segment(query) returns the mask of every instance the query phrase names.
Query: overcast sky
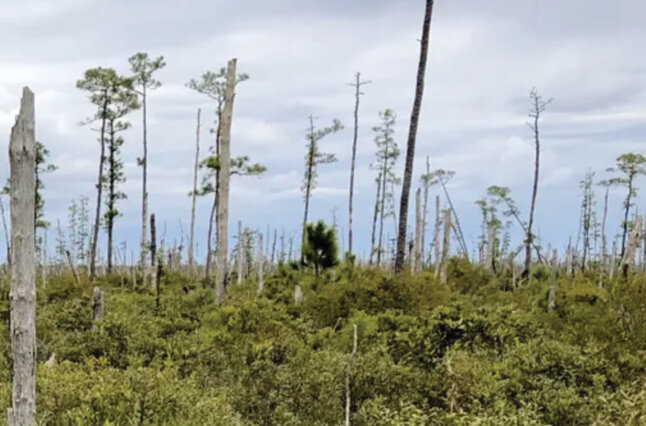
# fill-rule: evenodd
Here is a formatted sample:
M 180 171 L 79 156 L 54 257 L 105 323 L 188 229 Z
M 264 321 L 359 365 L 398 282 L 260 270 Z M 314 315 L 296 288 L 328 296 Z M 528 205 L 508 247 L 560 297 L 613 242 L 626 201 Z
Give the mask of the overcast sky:
M 301 185 L 307 116 L 313 114 L 322 127 L 338 117 L 347 129 L 322 140 L 322 151 L 337 153 L 338 163 L 321 167 L 319 183 L 312 197 L 311 220 L 321 218 L 331 222 L 334 208 L 344 235 L 347 231 L 347 196 L 352 133 L 353 91 L 347 84 L 358 71 L 373 83 L 363 89 L 356 190 L 355 243 L 361 253 L 368 253 L 375 172 L 368 168 L 374 157 L 373 127 L 378 122 L 378 112 L 390 107 L 398 114 L 397 139 L 403 154 L 413 96 L 424 0 L 245 0 L 235 1 L 213 0 L 27 0 L 0 4 L 0 97 L 0 150 L 7 152 L 8 137 L 17 109 L 21 87 L 28 84 L 37 96 L 37 138 L 45 144 L 59 170 L 46 177 L 46 217 L 55 225 L 58 218 L 65 226 L 68 203 L 82 195 L 93 197 L 100 149 L 94 132 L 78 123 L 95 112 L 86 95 L 74 86 L 87 68 L 101 66 L 129 72 L 127 58 L 138 50 L 165 57 L 168 65 L 156 75 L 164 85 L 149 97 L 150 204 L 160 223 L 166 222 L 166 239 L 171 243 L 188 229 L 197 107 L 203 110 L 202 152 L 213 142 L 208 130 L 214 108 L 209 99 L 184 87 L 186 82 L 206 71 L 220 69 L 230 57 L 237 57 L 239 69 L 252 77 L 238 87 L 233 123 L 232 154 L 247 155 L 269 167 L 264 178 L 234 177 L 231 187 L 231 230 L 238 219 L 251 228 L 264 230 L 267 225 L 297 235 L 302 213 Z M 479 212 L 475 202 L 490 184 L 510 186 L 524 215 L 528 211 L 533 161 L 532 135 L 526 125 L 529 90 L 535 85 L 544 96 L 555 98 L 543 118 L 543 155 L 536 221 L 542 238 L 560 248 L 577 230 L 580 199 L 578 183 L 588 169 L 603 173 L 619 154 L 630 151 L 644 152 L 646 128 L 645 58 L 644 53 L 646 2 L 635 0 L 486 0 L 437 0 L 433 17 L 431 46 L 415 167 L 415 186 L 428 154 L 433 168 L 451 169 L 458 173 L 449 186 L 471 246 L 477 241 Z M 116 224 L 116 238 L 134 248 L 138 238 L 141 172 L 135 161 L 141 154 L 141 112 L 133 112 L 123 151 L 128 199 L 119 205 L 123 215 Z M 203 256 L 210 200 L 200 200 L 198 214 L 198 246 Z M 612 230 L 617 229 L 622 191 L 615 190 L 611 199 Z M 8 175 L 7 155 L 0 157 L 0 180 Z M 387 232 L 394 235 L 391 220 Z

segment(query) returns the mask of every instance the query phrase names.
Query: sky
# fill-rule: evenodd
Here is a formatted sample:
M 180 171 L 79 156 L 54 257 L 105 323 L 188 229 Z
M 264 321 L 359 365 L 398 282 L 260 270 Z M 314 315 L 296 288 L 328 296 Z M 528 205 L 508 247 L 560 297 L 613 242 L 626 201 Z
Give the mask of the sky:
M 219 70 L 232 57 L 238 58 L 238 69 L 251 77 L 238 86 L 233 120 L 232 155 L 245 155 L 269 168 L 263 178 L 234 176 L 231 189 L 231 233 L 239 220 L 250 229 L 284 231 L 298 239 L 303 207 L 301 184 L 304 171 L 305 135 L 310 113 L 321 127 L 338 118 L 346 128 L 322 140 L 321 150 L 337 154 L 338 162 L 319 168 L 319 183 L 313 193 L 310 220 L 338 221 L 341 248 L 346 246 L 349 171 L 352 137 L 353 89 L 347 85 L 358 71 L 372 83 L 364 87 L 361 101 L 355 208 L 355 248 L 364 258 L 369 250 L 372 208 L 375 196 L 374 131 L 380 112 L 389 107 L 397 113 L 396 140 L 404 153 L 413 98 L 425 1 L 421 0 L 273 0 L 183 0 L 26 0 L 0 3 L 0 38 L 6 41 L 0 52 L 0 136 L 0 151 L 7 153 L 10 129 L 16 115 L 22 86 L 28 85 L 36 94 L 37 139 L 46 145 L 58 170 L 45 177 L 46 218 L 52 223 L 48 240 L 54 240 L 57 220 L 66 228 L 68 204 L 85 195 L 93 205 L 99 150 L 95 132 L 79 123 L 95 112 L 85 93 L 74 86 L 86 69 L 103 65 L 128 75 L 128 57 L 139 51 L 166 58 L 167 66 L 156 74 L 163 86 L 149 95 L 149 174 L 150 212 L 155 214 L 169 245 L 188 235 L 197 108 L 202 108 L 202 153 L 213 143 L 210 131 L 215 105 L 211 100 L 185 87 L 187 82 L 208 70 Z M 559 249 L 577 232 L 580 200 L 579 182 L 588 170 L 597 171 L 597 181 L 607 176 L 606 170 L 622 152 L 643 152 L 646 145 L 646 94 L 643 83 L 646 3 L 635 0 L 522 0 L 436 0 L 425 91 L 416 150 L 414 190 L 429 155 L 432 169 L 449 169 L 457 172 L 449 187 L 469 245 L 476 247 L 481 213 L 473 202 L 483 196 L 488 185 L 509 186 L 524 216 L 529 208 L 534 149 L 532 135 L 526 124 L 532 86 L 546 98 L 553 98 L 541 121 L 542 153 L 536 220 L 541 239 Z M 115 240 L 126 241 L 129 252 L 137 247 L 140 227 L 141 171 L 135 161 L 142 151 L 140 110 L 127 116 L 134 126 L 123 135 L 127 199 L 118 206 L 123 215 L 115 225 Z M 198 201 L 197 253 L 204 257 L 210 198 Z M 611 192 L 609 231 L 618 229 L 623 188 Z M 0 155 L 0 180 L 8 176 L 8 157 Z M 386 233 L 393 237 L 395 227 L 389 220 Z M 403 175 L 403 154 L 397 172 Z M 646 209 L 640 195 L 636 205 Z

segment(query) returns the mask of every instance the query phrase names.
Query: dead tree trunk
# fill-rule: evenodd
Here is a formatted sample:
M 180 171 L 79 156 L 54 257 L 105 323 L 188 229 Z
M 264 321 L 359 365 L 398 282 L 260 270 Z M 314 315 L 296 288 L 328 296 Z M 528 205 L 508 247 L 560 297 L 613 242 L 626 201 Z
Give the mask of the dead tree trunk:
M 556 249 L 553 252 L 551 264 L 550 285 L 548 299 L 548 311 L 553 311 L 556 305 L 555 301 L 556 281 L 556 274 L 558 258 Z
M 622 272 L 624 279 L 627 278 L 629 269 L 634 263 L 636 253 L 642 241 L 642 231 L 643 219 L 639 214 L 635 219 L 634 226 L 629 236 L 627 244 L 625 248 L 623 257 L 621 258 Z
M 201 109 L 198 109 L 197 114 L 196 144 L 193 180 L 193 188 L 191 196 L 192 198 L 190 231 L 189 232 L 188 261 L 189 273 L 193 273 L 194 263 L 194 235 L 195 231 L 196 209 L 197 191 L 200 148 L 200 138 L 201 116 Z
M 81 284 L 80 278 L 77 271 L 73 261 L 69 250 L 65 250 L 65 252 L 69 268 L 72 273 L 74 278 L 77 285 Z M 46 269 L 46 258 L 43 263 L 42 267 Z
M 421 188 L 416 191 L 415 229 L 413 248 L 413 252 L 411 258 L 412 263 L 411 270 L 413 274 L 419 273 L 421 268 L 421 249 L 422 244 L 421 240 L 422 236 L 423 221 L 421 209 L 422 209 L 421 192 Z
M 218 230 L 217 253 L 216 297 L 218 302 L 223 303 L 226 296 L 225 291 L 228 275 L 228 267 L 227 263 L 228 253 L 228 216 L 230 181 L 230 154 L 231 132 L 232 116 L 235 93 L 236 76 L 236 68 L 237 60 L 233 59 L 228 62 L 226 85 L 225 101 L 222 119 L 220 149 L 220 177 L 218 181 L 219 195 L 217 210 L 217 224 Z
M 237 267 L 238 271 L 237 276 L 237 281 L 240 286 L 243 281 L 243 270 L 244 256 L 243 241 L 242 222 L 238 220 L 238 231 L 237 256 Z
M 441 218 L 440 201 L 439 194 L 435 200 L 435 213 L 436 217 L 434 230 L 433 243 L 432 241 L 434 253 L 433 251 L 434 258 L 435 272 L 436 278 L 439 274 L 440 258 L 440 244 L 439 240 L 440 236 Z
M 452 227 L 452 221 L 451 210 L 445 210 L 443 243 L 439 273 L 440 281 L 445 284 L 447 280 L 447 268 L 448 260 L 450 249 L 451 231 Z
M 345 385 L 346 391 L 345 421 L 345 426 L 350 426 L 351 402 L 351 391 L 350 387 L 351 381 L 351 377 L 353 372 L 353 368 L 358 346 L 358 337 L 357 326 L 355 323 L 353 326 L 353 347 L 352 351 L 350 355 L 350 361 L 348 367 L 348 371 L 346 377 L 346 381 Z
M 262 294 L 264 290 L 264 275 L 263 277 L 264 269 L 264 262 L 265 264 L 263 249 L 263 238 L 262 233 L 259 232 L 258 237 L 258 246 L 257 250 L 258 262 L 257 270 L 258 276 L 258 287 L 257 291 L 258 295 Z
M 415 154 L 415 146 L 420 112 L 422 104 L 423 93 L 429 42 L 431 22 L 434 0 L 427 0 L 422 34 L 421 47 L 416 86 L 415 98 L 411 116 L 407 146 L 403 183 L 401 193 L 397 247 L 395 263 L 395 273 L 401 273 L 404 267 L 406 246 L 407 220 L 410 191 L 412 181 L 413 165 Z
M 353 140 L 351 161 L 349 195 L 349 210 L 348 245 L 348 252 L 353 255 L 353 207 L 354 185 L 355 170 L 358 136 L 358 122 L 360 98 L 363 93 L 361 91 L 361 86 L 371 82 L 361 82 L 361 73 L 356 73 L 356 82 L 349 84 L 355 88 L 354 126 Z
M 422 214 L 422 223 L 421 246 L 421 254 L 423 265 L 427 265 L 428 259 L 426 252 L 427 249 L 426 244 L 427 216 L 428 216 L 428 205 L 429 191 L 430 185 L 427 181 L 424 185 L 423 203 Z M 426 158 L 426 175 L 429 176 L 431 172 L 430 169 L 430 160 L 428 156 Z
M 142 172 L 142 201 L 141 224 L 140 258 L 140 266 L 145 267 L 146 254 L 148 253 L 146 237 L 147 238 L 146 228 L 148 217 L 148 203 L 147 180 L 148 153 L 147 136 L 147 103 L 146 84 L 143 84 L 142 97 L 143 127 L 143 156 L 141 160 Z
M 98 323 L 102 321 L 104 316 L 105 308 L 104 293 L 99 286 L 94 287 L 92 301 L 92 328 L 94 331 L 98 327 Z
M 151 266 L 153 274 L 153 278 L 151 284 L 155 290 L 158 282 L 157 271 L 157 261 L 158 263 L 157 255 L 156 232 L 155 219 L 155 215 L 151 213 L 150 220 L 150 227 L 151 237 L 150 246 L 151 262 Z
M 5 236 L 6 252 L 6 261 L 8 266 L 12 265 L 11 264 L 11 254 L 10 243 L 9 238 L 10 238 L 9 234 L 6 220 L 6 216 L 3 202 L 0 196 L 0 212 L 2 216 L 2 222 Z
M 35 406 L 36 390 L 35 386 L 36 360 L 36 307 L 34 215 L 25 213 L 34 211 L 35 201 L 35 126 L 34 95 L 26 86 L 23 90 L 19 114 L 11 131 L 9 152 L 11 175 L 10 202 L 12 259 L 10 301 L 10 330 L 13 365 L 12 405 L 7 412 L 7 423 L 11 426 L 35 426 Z

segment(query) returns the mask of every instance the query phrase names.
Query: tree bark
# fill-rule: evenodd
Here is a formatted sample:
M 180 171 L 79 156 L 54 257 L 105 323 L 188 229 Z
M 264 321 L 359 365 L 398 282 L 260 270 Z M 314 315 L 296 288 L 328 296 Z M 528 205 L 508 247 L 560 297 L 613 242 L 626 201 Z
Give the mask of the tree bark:
M 196 146 L 194 166 L 192 199 L 191 214 L 191 219 L 189 235 L 188 260 L 189 271 L 192 273 L 194 265 L 194 236 L 195 230 L 196 208 L 198 177 L 198 172 L 200 148 L 200 139 L 201 117 L 201 109 L 198 109 L 197 114 L 196 139 Z
M 98 323 L 102 321 L 104 316 L 105 306 L 104 297 L 104 293 L 99 286 L 93 288 L 92 307 L 92 329 L 96 330 Z
M 422 216 L 422 224 L 421 247 L 421 255 L 423 264 L 426 264 L 428 260 L 428 256 L 426 254 L 426 237 L 427 223 L 428 209 L 429 187 L 428 181 L 424 186 L 423 203 Z M 426 174 L 430 176 L 430 160 L 428 155 L 426 158 Z
M 264 266 L 265 262 L 263 250 L 263 235 L 259 231 L 258 238 L 258 246 L 257 250 L 258 254 L 257 253 L 258 258 L 257 262 L 258 262 L 257 270 L 258 276 L 257 275 L 258 282 L 258 286 L 257 293 L 260 297 L 264 290 L 264 275 L 263 277 L 264 270 Z
M 406 246 L 407 220 L 409 201 L 412 178 L 416 139 L 424 89 L 424 85 L 429 43 L 431 22 L 434 0 L 427 0 L 423 25 L 420 56 L 417 77 L 415 98 L 411 116 L 407 146 L 405 168 L 400 202 L 399 225 L 398 229 L 396 259 L 395 260 L 395 273 L 401 273 L 404 267 Z
M 155 219 L 155 215 L 151 213 L 150 220 L 150 224 L 151 240 L 150 247 L 151 263 L 151 267 L 153 274 L 153 278 L 151 284 L 155 290 L 158 283 L 157 276 L 157 261 L 158 263 L 157 254 L 156 231 Z
M 238 220 L 238 232 L 237 255 L 237 263 L 238 271 L 237 282 L 240 286 L 243 282 L 243 261 L 244 263 L 243 241 L 242 222 Z
M 440 275 L 440 280 L 443 284 L 447 282 L 447 266 L 450 249 L 451 231 L 452 225 L 451 220 L 452 218 L 450 209 L 445 210 L 444 224 L 444 228 L 443 245 L 441 259 L 440 270 L 439 277 Z
M 548 299 L 548 311 L 553 311 L 556 306 L 555 300 L 556 282 L 556 277 L 557 263 L 558 259 L 556 250 L 553 251 L 551 266 L 550 283 Z
M 440 236 L 441 218 L 440 201 L 439 194 L 435 199 L 435 212 L 436 218 L 434 230 L 433 243 L 434 253 L 435 276 L 437 277 L 439 273 L 440 259 L 440 244 L 439 240 Z
M 107 117 L 108 100 L 106 94 L 106 100 L 102 107 L 102 121 L 100 133 L 100 142 L 101 148 L 100 153 L 99 170 L 97 184 L 97 196 L 95 216 L 95 220 L 93 226 L 92 243 L 90 249 L 90 258 L 89 275 L 90 281 L 94 280 L 96 273 L 96 261 L 100 220 L 103 182 L 103 176 L 105 157 L 105 136 Z
M 11 255 L 10 242 L 9 240 L 10 236 L 7 225 L 5 212 L 4 205 L 0 196 L 0 212 L 2 216 L 2 222 L 5 236 L 6 254 L 6 261 L 8 266 L 12 265 L 11 264 Z
M 147 235 L 148 207 L 147 176 L 147 162 L 148 158 L 147 137 L 147 102 L 146 85 L 144 82 L 142 89 L 142 101 L 143 123 L 143 143 L 142 174 L 142 202 L 141 225 L 140 258 L 140 266 L 145 267 L 146 256 L 148 252 L 147 243 Z
M 381 175 L 378 176 L 377 183 L 377 191 L 374 208 L 372 228 L 371 239 L 371 247 L 369 259 L 369 264 L 372 266 L 373 262 L 376 249 L 376 240 L 377 220 L 379 216 L 379 210 L 381 190 Z
M 370 83 L 368 82 L 361 82 L 361 73 L 356 73 L 356 81 L 352 85 L 355 89 L 354 125 L 353 141 L 352 150 L 350 177 L 349 196 L 348 241 L 348 252 L 353 255 L 353 206 L 355 171 L 358 137 L 358 122 L 361 90 L 361 86 Z
M 8 426 L 30 426 L 35 425 L 36 390 L 35 386 L 36 360 L 36 326 L 35 247 L 34 214 L 24 214 L 35 210 L 35 126 L 34 95 L 26 86 L 23 90 L 19 114 L 11 131 L 9 152 L 11 173 L 10 202 L 12 259 L 10 301 L 10 330 L 13 366 L 12 405 L 7 411 Z
M 228 266 L 227 262 L 228 254 L 228 215 L 230 183 L 230 156 L 231 130 L 233 109 L 235 94 L 237 59 L 231 59 L 228 64 L 227 72 L 225 100 L 222 120 L 220 148 L 220 176 L 218 180 L 218 185 L 217 226 L 218 230 L 217 253 L 216 297 L 218 302 L 221 303 L 226 299 L 225 289 L 228 277 Z
M 421 266 L 421 247 L 422 227 L 423 229 L 422 220 L 423 222 L 421 208 L 422 210 L 421 192 L 421 188 L 419 188 L 416 193 L 415 216 L 415 232 L 413 246 L 413 252 L 411 258 L 411 264 L 412 262 L 411 270 L 412 274 L 416 274 L 420 272 Z
M 304 263 L 304 249 L 306 238 L 306 229 L 309 210 L 309 204 L 311 195 L 314 164 L 315 159 L 314 154 L 315 143 L 314 136 L 314 127 L 313 118 L 310 114 L 309 121 L 310 119 L 310 136 L 311 138 L 308 153 L 308 158 L 305 189 L 305 203 L 302 227 L 301 250 L 301 255 L 300 262 Z

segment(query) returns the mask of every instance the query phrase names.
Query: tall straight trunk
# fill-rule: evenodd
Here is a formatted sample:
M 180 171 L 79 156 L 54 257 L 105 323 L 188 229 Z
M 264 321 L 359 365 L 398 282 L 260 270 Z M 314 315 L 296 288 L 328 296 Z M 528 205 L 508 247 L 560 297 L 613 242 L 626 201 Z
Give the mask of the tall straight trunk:
M 642 229 L 643 219 L 641 215 L 637 215 L 635 218 L 635 222 L 630 234 L 626 247 L 625 246 L 624 254 L 621 258 L 622 274 L 625 280 L 627 277 L 629 268 L 634 265 L 635 255 L 643 238 Z
M 434 256 L 435 274 L 437 276 L 439 272 L 440 254 L 440 244 L 439 240 L 440 236 L 441 216 L 440 203 L 440 199 L 439 195 L 436 195 L 435 202 L 435 222 L 433 240 L 432 244 L 434 252 L 433 253 Z
M 191 219 L 189 235 L 188 256 L 188 262 L 189 270 L 192 272 L 194 265 L 194 235 L 195 231 L 196 209 L 197 192 L 199 163 L 200 145 L 201 112 L 201 109 L 198 108 L 197 113 L 196 136 L 196 147 L 194 164 L 193 187 L 191 203 L 192 203 L 191 210 Z
M 625 204 L 624 221 L 623 219 L 622 230 L 623 228 L 622 235 L 620 257 L 622 260 L 626 251 L 626 246 L 628 231 L 628 222 L 632 198 L 633 188 L 633 176 L 629 176 L 628 185 L 628 193 Z
M 220 186 L 219 187 L 220 175 L 220 168 L 215 169 L 215 180 L 214 195 L 209 222 L 207 237 L 207 245 L 206 274 L 207 281 L 210 279 L 210 273 L 212 269 L 213 256 L 212 255 L 213 232 L 215 228 L 217 240 L 217 203 L 218 205 Z M 216 158 L 220 159 L 220 144 L 222 125 L 222 102 L 218 102 L 216 113 L 217 121 L 215 141 L 215 152 Z
M 145 266 L 145 261 L 148 250 L 147 247 L 147 235 L 148 205 L 147 178 L 148 153 L 147 142 L 147 103 L 146 84 L 142 84 L 142 102 L 143 124 L 143 157 L 141 162 L 142 166 L 142 202 L 141 225 L 140 258 L 140 263 L 142 267 Z
M 106 99 L 103 104 L 101 113 L 102 121 L 100 132 L 100 140 L 101 148 L 100 153 L 99 170 L 97 184 L 97 193 L 95 217 L 93 226 L 92 241 L 90 249 L 90 257 L 89 276 L 90 280 L 94 280 L 96 273 L 96 263 L 98 240 L 99 227 L 100 223 L 103 180 L 103 175 L 105 159 L 105 136 L 107 117 L 108 100 L 106 94 Z
M 377 222 L 379 215 L 379 210 L 381 190 L 381 173 L 377 180 L 377 192 L 375 200 L 374 210 L 373 217 L 371 239 L 371 249 L 370 253 L 369 260 L 370 265 L 372 265 L 376 249 L 376 238 Z
M 7 424 L 11 426 L 28 426 L 35 425 L 36 397 L 36 322 L 35 249 L 34 214 L 24 214 L 35 210 L 35 126 L 34 95 L 26 86 L 23 91 L 19 113 L 11 130 L 10 144 L 9 148 L 11 183 L 10 189 L 11 243 L 13 263 L 11 270 L 10 309 L 10 333 L 13 365 L 12 406 L 7 411 Z
M 415 231 L 413 243 L 413 252 L 411 258 L 411 272 L 415 274 L 419 273 L 421 268 L 421 246 L 422 224 L 422 215 L 421 211 L 422 207 L 421 194 L 421 188 L 418 188 L 416 193 L 415 214 Z
M 441 283 L 446 283 L 447 279 L 447 268 L 448 260 L 450 249 L 451 231 L 452 227 L 452 221 L 451 210 L 447 209 L 444 213 L 444 226 L 443 233 L 444 231 L 441 259 L 439 271 L 439 275 Z
M 426 247 L 426 238 L 427 220 L 428 212 L 429 184 L 425 182 L 424 189 L 423 200 L 422 219 L 421 254 L 422 262 L 425 263 L 427 262 Z M 428 155 L 426 158 L 426 174 L 430 176 L 430 160 Z
M 158 279 L 157 274 L 157 261 L 158 263 L 157 254 L 157 246 L 155 218 L 155 214 L 151 214 L 150 219 L 151 245 L 150 243 L 151 266 L 152 268 L 153 278 L 151 283 L 157 292 Z
M 212 263 L 213 258 L 212 253 L 213 252 L 212 245 L 212 238 L 213 226 L 215 222 L 216 213 L 217 207 L 217 200 L 214 198 L 211 208 L 209 219 L 209 223 L 207 235 L 207 254 L 205 270 L 206 279 L 209 280 L 211 275 Z
M 497 232 L 496 225 L 493 220 L 488 222 L 487 227 L 487 241 L 485 263 L 485 268 L 495 273 L 496 271 L 495 259 L 496 259 L 495 253 L 496 247 L 496 236 Z
M 258 284 L 257 294 L 260 295 L 264 292 L 264 277 L 263 275 L 264 271 L 264 266 L 265 262 L 263 250 L 263 236 L 260 231 L 258 234 L 258 243 L 257 254 L 258 258 L 257 275 Z
M 301 263 L 304 263 L 304 249 L 306 238 L 306 228 L 309 210 L 309 204 L 311 195 L 315 158 L 315 151 L 314 128 L 313 117 L 309 116 L 310 124 L 310 144 L 308 152 L 308 157 L 305 190 L 305 203 L 302 227 L 301 248 Z
M 277 231 L 275 228 L 273 236 L 273 240 L 271 252 L 271 263 L 273 264 L 275 259 L 276 253 L 277 235 Z
M 534 216 L 537 194 L 539 177 L 540 163 L 540 141 L 538 124 L 540 113 L 537 107 L 537 112 L 534 117 L 533 129 L 535 146 L 535 159 L 534 176 L 529 216 L 527 227 L 527 232 L 525 244 L 525 259 L 524 270 L 522 276 L 529 279 L 531 272 L 531 254 L 533 241 L 534 237 L 532 231 L 534 220 Z
M 349 201 L 348 250 L 349 254 L 353 254 L 353 203 L 354 191 L 355 169 L 358 138 L 358 122 L 361 90 L 361 86 L 370 83 L 368 82 L 361 82 L 361 73 L 356 73 L 356 81 L 351 85 L 355 87 L 354 127 L 351 162 L 349 194 Z
M 555 293 L 556 291 L 556 275 L 557 265 L 558 259 L 556 250 L 554 250 L 552 255 L 550 279 L 550 284 L 548 296 L 548 311 L 553 311 L 556 306 L 555 300 L 556 301 Z
M 243 243 L 242 239 L 243 237 L 242 226 L 242 222 L 238 220 L 238 236 L 237 253 L 237 257 L 238 275 L 237 280 L 238 284 L 242 284 L 243 280 L 243 264 L 244 260 Z
M 404 174 L 400 204 L 399 223 L 397 239 L 397 247 L 395 263 L 395 273 L 402 273 L 405 260 L 406 243 L 407 221 L 409 201 L 413 170 L 417 132 L 424 90 L 424 85 L 429 43 L 431 22 L 434 0 L 426 0 L 426 7 L 422 35 L 420 56 L 417 77 L 415 98 L 411 116 L 408 139 Z
M 220 149 L 220 174 L 217 187 L 218 191 L 217 220 L 218 235 L 217 244 L 217 260 L 216 297 L 218 302 L 223 303 L 226 297 L 225 290 L 228 278 L 228 232 L 229 198 L 231 171 L 230 173 L 231 159 L 230 150 L 232 117 L 235 95 L 236 71 L 237 59 L 232 59 L 228 62 L 227 73 L 225 99 L 222 119 Z
M 110 138 L 109 155 L 108 192 L 108 212 L 109 212 L 106 223 L 107 227 L 107 274 L 112 274 L 113 258 L 113 233 L 114 217 L 111 212 L 114 210 L 115 204 L 115 182 L 116 178 L 115 173 L 115 139 L 114 122 L 110 121 Z

